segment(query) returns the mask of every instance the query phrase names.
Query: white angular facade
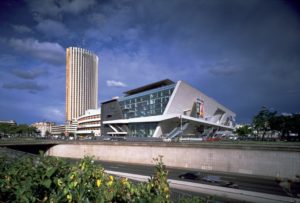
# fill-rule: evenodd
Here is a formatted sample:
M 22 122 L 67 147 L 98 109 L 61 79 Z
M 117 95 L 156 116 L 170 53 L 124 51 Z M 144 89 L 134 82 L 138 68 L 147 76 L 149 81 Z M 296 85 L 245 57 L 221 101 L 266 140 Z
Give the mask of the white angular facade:
M 101 109 L 102 133 L 106 135 L 123 135 L 135 137 L 149 137 L 168 138 L 172 139 L 182 135 L 201 136 L 208 136 L 218 131 L 229 130 L 233 130 L 235 125 L 235 113 L 210 97 L 206 95 L 197 89 L 182 81 L 174 82 L 168 79 L 147 85 L 125 92 L 125 96 L 102 103 Z
M 66 121 L 70 121 L 75 120 L 80 116 L 84 114 L 87 109 L 97 109 L 98 97 L 98 56 L 88 50 L 80 48 L 74 47 L 69 47 L 66 51 Z
M 171 115 L 173 116 L 176 115 L 181 121 L 185 123 L 186 128 L 182 129 L 184 127 L 180 126 L 178 130 L 184 131 L 187 133 L 193 134 L 194 129 L 201 126 L 210 127 L 221 130 L 233 130 L 235 125 L 235 120 L 236 114 L 212 98 L 206 95 L 197 89 L 191 86 L 183 81 L 178 81 L 171 96 L 167 105 L 164 111 L 163 116 L 167 117 Z M 165 122 L 161 121 L 158 125 L 152 137 L 161 137 L 163 133 L 166 135 L 179 125 L 174 125 L 174 122 Z

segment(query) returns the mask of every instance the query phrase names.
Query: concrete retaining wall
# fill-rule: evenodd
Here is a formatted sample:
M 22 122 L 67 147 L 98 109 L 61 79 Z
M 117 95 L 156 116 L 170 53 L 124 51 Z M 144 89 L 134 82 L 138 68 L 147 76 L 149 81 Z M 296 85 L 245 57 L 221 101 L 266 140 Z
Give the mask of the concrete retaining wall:
M 293 178 L 296 174 L 300 175 L 300 150 L 269 150 L 248 148 L 226 147 L 218 146 L 220 147 L 190 146 L 184 146 L 138 144 L 119 144 L 103 143 L 99 144 L 89 143 L 77 143 L 75 144 L 63 144 L 57 145 L 49 149 L 46 154 L 52 156 L 78 158 L 82 158 L 86 155 L 94 156 L 98 160 L 118 162 L 123 162 L 137 164 L 153 164 L 153 159 L 161 155 L 163 156 L 163 161 L 167 166 L 184 168 L 208 170 L 258 175 L 276 177 L 274 176 Z

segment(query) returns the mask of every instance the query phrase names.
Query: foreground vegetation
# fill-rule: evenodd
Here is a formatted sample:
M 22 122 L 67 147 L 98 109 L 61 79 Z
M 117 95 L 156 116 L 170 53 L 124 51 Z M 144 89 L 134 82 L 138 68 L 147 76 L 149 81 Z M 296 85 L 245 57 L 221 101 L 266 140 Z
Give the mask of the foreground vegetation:
M 134 183 L 125 178 L 116 177 L 105 173 L 103 168 L 98 165 L 90 158 L 86 157 L 76 164 L 71 164 L 61 159 L 52 157 L 41 156 L 35 158 L 27 157 L 16 160 L 8 159 L 4 157 L 0 157 L 0 202 L 92 202 L 155 202 L 159 203 L 164 202 L 171 202 L 169 185 L 167 181 L 167 172 L 161 158 L 155 160 L 156 162 L 154 176 L 144 183 Z M 203 202 L 200 198 L 185 199 L 177 200 L 180 202 Z
M 0 138 L 3 137 L 19 137 L 23 136 L 28 137 L 33 137 L 37 135 L 37 131 L 36 127 L 30 126 L 25 124 L 21 124 L 17 125 L 8 123 L 0 123 Z
M 37 160 L 29 157 L 16 161 L 10 162 L 7 160 L 1 160 L 1 165 L 0 200 L 6 202 L 10 202 L 14 201 L 19 202 L 92 202 L 137 202 L 141 201 L 150 202 L 170 202 L 169 186 L 167 182 L 167 174 L 160 160 L 157 164 L 155 176 L 144 184 L 133 184 L 124 178 L 118 178 L 104 173 L 104 169 L 96 165 L 91 158 L 86 157 L 77 164 L 73 165 L 56 158 L 40 156 Z

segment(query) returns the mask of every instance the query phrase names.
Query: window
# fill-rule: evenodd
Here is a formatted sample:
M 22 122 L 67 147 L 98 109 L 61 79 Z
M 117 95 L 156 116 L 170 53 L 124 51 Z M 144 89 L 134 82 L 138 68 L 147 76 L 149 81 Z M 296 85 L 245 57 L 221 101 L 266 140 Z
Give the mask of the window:
M 165 108 L 174 89 L 175 85 L 174 83 L 173 85 L 171 85 L 155 89 L 156 90 L 151 90 L 134 95 L 128 96 L 128 98 L 124 97 L 119 103 L 121 107 L 123 114 L 124 118 L 128 118 L 141 117 L 148 116 L 161 115 L 164 111 Z M 129 104 L 130 102 L 130 105 L 126 105 Z
M 157 123 L 138 123 L 136 124 L 129 124 L 129 128 L 130 132 L 129 136 L 136 137 L 152 137 L 157 125 Z

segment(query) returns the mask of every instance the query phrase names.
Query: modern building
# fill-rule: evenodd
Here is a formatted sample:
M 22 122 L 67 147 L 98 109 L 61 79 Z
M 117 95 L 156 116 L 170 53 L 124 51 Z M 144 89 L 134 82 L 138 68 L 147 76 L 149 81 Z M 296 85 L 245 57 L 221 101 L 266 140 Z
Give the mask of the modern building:
M 66 127 L 65 125 L 53 125 L 51 129 L 51 135 L 54 136 L 58 136 L 65 135 Z
M 79 117 L 78 116 L 77 123 L 78 121 L 77 129 L 77 133 L 76 131 L 77 136 L 100 136 L 101 134 L 100 128 L 101 122 L 100 109 L 88 109 L 90 110 L 86 110 L 85 114 Z
M 123 97 L 110 100 L 102 103 L 101 108 L 101 126 L 102 134 L 107 135 L 119 135 L 139 137 L 158 137 L 171 139 L 182 135 L 199 136 L 204 136 L 218 130 L 233 130 L 235 123 L 235 113 L 216 101 L 190 85 L 182 81 L 174 82 L 168 79 L 127 91 Z
M 73 119 L 72 121 L 67 121 L 65 124 L 65 135 L 68 136 L 76 136 L 78 123 L 77 119 Z
M 30 125 L 37 128 L 37 129 L 40 133 L 41 137 L 45 137 L 47 134 L 48 133 L 50 134 L 52 130 L 52 126 L 56 125 L 52 122 L 37 122 Z
M 80 116 L 84 114 L 86 110 L 91 109 L 97 109 L 98 97 L 98 58 L 95 54 L 88 50 L 80 48 L 74 47 L 70 47 L 66 49 L 66 120 L 68 124 Z

